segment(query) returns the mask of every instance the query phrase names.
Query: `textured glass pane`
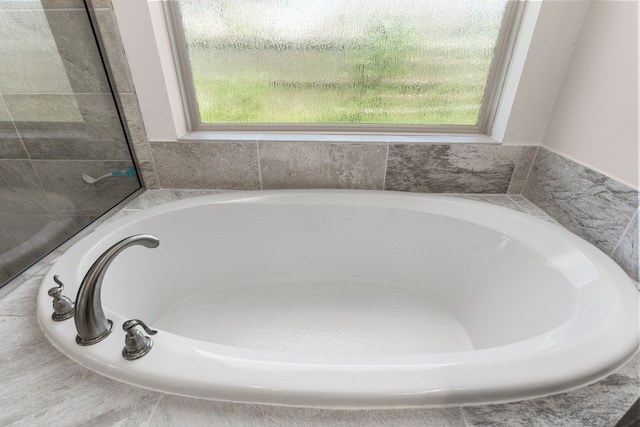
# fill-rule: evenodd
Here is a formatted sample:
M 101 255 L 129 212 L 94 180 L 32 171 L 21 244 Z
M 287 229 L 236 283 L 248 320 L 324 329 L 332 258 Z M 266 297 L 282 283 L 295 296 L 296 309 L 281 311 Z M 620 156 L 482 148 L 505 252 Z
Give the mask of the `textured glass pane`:
M 180 0 L 181 10 L 201 120 L 216 123 L 247 123 L 251 122 L 453 124 L 473 125 L 477 122 L 506 0 Z

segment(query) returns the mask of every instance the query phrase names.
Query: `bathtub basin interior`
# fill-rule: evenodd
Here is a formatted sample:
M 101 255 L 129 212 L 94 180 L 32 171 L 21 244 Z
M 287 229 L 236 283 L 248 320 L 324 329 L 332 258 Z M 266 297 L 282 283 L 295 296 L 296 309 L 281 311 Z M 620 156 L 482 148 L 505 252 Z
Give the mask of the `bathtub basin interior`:
M 629 359 L 637 346 L 637 296 L 629 279 L 595 248 L 562 229 L 507 209 L 446 197 L 368 192 L 302 191 L 228 194 L 173 203 L 134 215 L 98 231 L 65 254 L 49 273 L 68 276 L 73 291 L 97 256 L 116 241 L 133 234 L 156 234 L 162 243 L 154 250 L 134 246 L 114 260 L 104 278 L 102 300 L 108 317 L 118 324 L 129 318 L 139 318 L 158 330 L 155 349 L 142 360 L 127 364 L 94 348 L 122 345 L 122 333 L 84 352 L 61 337 L 73 333 L 73 326 L 51 324 L 39 307 L 40 322 L 52 343 L 84 365 L 115 378 L 166 391 L 215 399 L 322 406 L 421 405 L 513 400 L 561 391 L 598 379 Z M 193 371 L 193 378 L 148 379 L 155 366 L 177 363 L 180 371 Z M 578 355 L 589 367 L 582 370 L 570 366 Z M 173 361 L 185 352 L 199 360 Z

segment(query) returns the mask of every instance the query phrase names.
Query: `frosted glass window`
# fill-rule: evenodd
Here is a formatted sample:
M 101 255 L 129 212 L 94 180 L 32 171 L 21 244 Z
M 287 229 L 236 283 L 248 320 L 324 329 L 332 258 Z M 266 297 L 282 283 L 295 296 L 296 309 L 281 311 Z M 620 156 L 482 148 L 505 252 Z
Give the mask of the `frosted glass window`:
M 506 6 L 507 0 L 179 0 L 188 55 L 201 122 L 208 123 L 309 123 L 477 125 L 493 57 Z

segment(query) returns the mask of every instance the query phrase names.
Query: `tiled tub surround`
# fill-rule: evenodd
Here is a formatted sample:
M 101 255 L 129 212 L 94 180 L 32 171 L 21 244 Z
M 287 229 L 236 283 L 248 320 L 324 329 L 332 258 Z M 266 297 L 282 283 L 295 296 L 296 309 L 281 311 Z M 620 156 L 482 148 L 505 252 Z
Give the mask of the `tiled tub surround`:
M 638 264 L 638 192 L 632 188 L 547 149 L 541 146 L 537 154 L 523 192 L 524 196 L 569 230 L 595 245 L 621 265 L 634 280 L 639 281 Z
M 186 398 L 140 389 L 99 376 L 69 360 L 50 345 L 40 330 L 35 317 L 35 296 L 41 281 L 54 259 L 54 255 L 46 261 L 32 267 L 19 280 L 25 282 L 0 301 L 0 339 L 4 344 L 0 350 L 2 388 L 0 394 L 3 409 L 0 413 L 0 425 L 48 426 L 52 423 L 62 426 L 166 426 L 179 425 L 202 426 L 394 426 L 531 426 L 614 426 L 638 397 L 639 378 L 637 357 L 614 374 L 594 384 L 564 394 L 517 403 L 468 407 L 357 411 L 296 408 L 217 402 Z M 165 202 L 215 192 L 210 190 L 161 190 L 145 192 L 112 216 L 110 220 Z M 496 195 L 466 195 L 462 197 L 482 200 L 540 216 L 544 215 L 522 196 Z

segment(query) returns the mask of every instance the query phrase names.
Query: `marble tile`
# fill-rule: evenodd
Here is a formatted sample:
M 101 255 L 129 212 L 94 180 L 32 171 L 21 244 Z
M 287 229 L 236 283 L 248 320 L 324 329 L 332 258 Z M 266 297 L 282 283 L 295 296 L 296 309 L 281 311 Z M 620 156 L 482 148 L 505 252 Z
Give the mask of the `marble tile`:
M 52 36 L 55 41 L 56 47 L 66 71 L 67 78 L 74 93 L 106 93 L 110 94 L 111 90 L 108 82 L 100 54 L 93 33 L 87 12 L 82 4 L 82 9 L 46 9 L 45 13 Z
M 52 249 L 71 235 L 65 230 L 68 225 L 65 218 L 49 214 L 0 214 L 0 253 L 0 258 L 6 270 L 12 275 L 27 267 L 35 260 Z
M 614 427 L 636 427 L 640 426 L 640 399 L 638 399 L 631 408 L 619 422 Z
M 0 160 L 0 201 L 0 213 L 51 213 L 51 208 L 42 188 L 38 177 L 30 161 L 24 160 Z
M 15 124 L 31 159 L 59 160 L 65 159 L 118 160 L 129 160 L 131 157 L 122 126 L 112 96 L 108 94 L 44 95 L 3 95 L 9 110 L 16 120 Z
M 259 143 L 259 150 L 262 184 L 264 189 L 309 188 L 383 189 L 385 164 L 387 152 L 387 144 L 379 144 L 292 142 Z
M 244 190 L 260 188 L 257 147 L 257 143 L 190 141 L 188 142 L 152 142 L 150 145 L 161 188 L 220 189 L 231 189 Z
M 155 407 L 159 395 L 154 392 L 136 388 L 100 376 L 68 359 L 49 344 L 40 329 L 35 318 L 31 317 L 0 317 L 0 360 L 2 360 L 0 398 L 3 408 L 0 412 L 0 426 L 22 425 L 33 427 L 54 425 L 63 426 L 143 426 Z
M 119 99 L 126 126 L 128 130 L 128 135 L 133 149 L 139 162 L 151 161 L 152 159 L 146 132 L 142 116 L 136 95 L 129 93 L 121 93 L 117 95 Z
M 187 425 L 191 427 L 207 426 L 226 427 L 263 427 L 267 426 L 288 427 L 362 427 L 386 426 L 403 427 L 445 426 L 457 427 L 466 426 L 460 408 L 428 409 L 380 410 L 332 410 L 230 403 L 191 399 L 176 396 L 164 395 L 155 414 L 150 421 L 150 425 L 157 427 L 181 425 Z
M 537 218 L 542 219 L 548 222 L 552 223 L 561 227 L 562 226 L 545 212 L 523 196 L 519 195 L 509 195 L 510 198 L 528 214 Z
M 134 88 L 133 83 L 116 19 L 112 9 L 100 9 L 98 4 L 94 0 L 94 16 L 99 36 L 102 42 L 101 46 L 106 57 L 113 81 L 115 84 L 115 91 L 119 93 L 134 93 Z
M 538 148 L 538 146 L 523 146 L 507 191 L 508 194 L 522 194 L 530 171 L 536 156 Z
M 566 228 L 589 241 L 610 256 L 638 207 L 638 191 L 553 152 L 541 147 L 537 155 L 523 195 L 543 210 Z
M 406 145 L 390 144 L 385 183 L 385 190 L 392 190 L 435 193 L 506 193 L 522 147 L 512 146 L 480 145 L 430 145 L 412 144 Z
M 40 177 L 48 177 L 43 183 L 48 198 L 52 206 L 52 212 L 63 215 L 100 215 L 116 205 L 140 187 L 136 176 L 115 176 L 104 179 L 94 184 L 86 184 L 82 179 L 82 174 L 85 173 L 93 177 L 98 177 L 115 170 L 127 169 L 132 166 L 131 161 L 59 161 L 55 160 L 43 161 L 34 161 L 34 165 Z
M 449 194 L 445 195 L 448 196 L 487 203 L 507 208 L 521 212 L 525 212 L 523 208 L 513 201 L 509 196 L 505 195 L 498 195 L 482 194 L 478 195 L 470 194 Z
M 138 163 L 138 168 L 140 175 L 144 188 L 152 190 L 160 188 L 159 180 L 157 174 L 154 162 L 152 161 L 144 161 Z
M 34 316 L 36 309 L 36 298 L 37 292 L 49 268 L 44 268 L 28 279 L 22 284 L 0 300 L 0 316 Z M 54 282 L 51 287 L 55 286 Z M 74 296 L 69 297 L 73 299 Z
M 0 3 L 0 9 L 53 9 L 84 8 L 83 1 L 81 0 L 48 0 L 44 1 L 38 0 L 2 0 Z
M 0 262 L 0 289 L 2 288 L 3 284 L 12 278 L 12 275 L 8 273 L 1 261 Z
M 639 265 L 640 261 L 638 247 L 639 232 L 638 231 L 638 212 L 634 215 L 622 237 L 618 243 L 611 256 L 636 282 L 640 282 Z
M 25 148 L 20 139 L 16 129 L 7 109 L 1 94 L 0 95 L 0 159 L 27 159 L 28 157 Z
M 193 189 L 162 189 L 160 190 L 147 190 L 139 196 L 126 205 L 123 209 L 132 210 L 138 210 L 150 208 L 170 202 L 184 199 L 228 192 L 227 190 Z
M 487 405 L 462 408 L 469 427 L 516 427 L 535 426 L 580 427 L 588 426 L 599 427 L 605 427 L 614 426 L 630 407 L 638 397 L 640 384 L 638 377 L 638 361 L 636 356 L 631 362 L 617 372 L 598 382 L 573 391 L 543 398 L 501 405 Z
M 71 93 L 71 87 L 64 65 L 59 53 L 45 14 L 39 1 L 12 2 L 0 1 L 0 41 L 0 58 L 3 58 L 0 76 L 0 93 Z M 12 10 L 23 6 L 25 10 Z

